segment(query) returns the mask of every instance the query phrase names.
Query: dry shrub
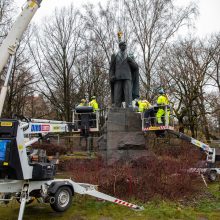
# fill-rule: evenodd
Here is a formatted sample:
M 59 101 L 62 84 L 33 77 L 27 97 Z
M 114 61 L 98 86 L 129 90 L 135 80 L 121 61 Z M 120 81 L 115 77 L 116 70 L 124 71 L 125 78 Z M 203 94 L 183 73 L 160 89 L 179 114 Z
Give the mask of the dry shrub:
M 39 144 L 41 143 L 37 143 L 33 145 L 33 149 L 41 149 L 46 150 L 47 154 L 47 155 L 52 156 L 56 154 L 57 153 L 59 153 L 59 155 L 63 155 L 67 153 L 69 150 L 69 148 L 65 146 L 61 145 L 53 144 L 49 143 L 45 143 Z
M 154 154 L 154 156 L 148 157 L 143 157 L 125 164 L 124 162 L 119 161 L 113 165 L 108 166 L 103 162 L 101 158 L 93 159 L 69 159 L 64 161 L 60 161 L 59 171 L 66 171 L 70 172 L 73 179 L 77 182 L 83 182 L 93 184 L 99 186 L 99 190 L 106 193 L 122 199 L 127 199 L 132 198 L 140 200 L 144 202 L 156 197 L 174 200 L 192 195 L 198 192 L 202 187 L 202 181 L 186 171 L 193 166 L 194 168 L 197 161 L 203 157 L 199 149 L 189 144 L 182 143 L 181 146 L 176 147 L 159 145 L 151 150 Z M 68 152 L 68 148 L 63 146 L 52 144 L 43 143 L 34 146 L 34 148 L 46 149 L 48 155 L 53 155 L 57 152 L 61 154 L 65 154 Z
M 67 161 L 62 164 L 62 170 L 64 170 L 72 173 L 72 176 L 75 181 L 89 183 L 99 185 L 99 190 L 123 199 L 134 198 L 145 202 L 155 197 L 159 197 L 165 199 L 171 199 L 173 200 L 192 195 L 200 190 L 202 186 L 202 181 L 198 180 L 195 175 L 188 173 L 187 169 L 193 166 L 195 157 L 198 157 L 194 151 L 190 152 L 190 156 L 186 154 L 184 149 L 182 156 L 181 154 L 178 158 L 171 156 L 167 152 L 158 156 L 148 158 L 144 157 L 126 164 L 119 162 L 111 166 L 105 165 L 100 158 L 93 160 L 83 160 L 75 159 Z

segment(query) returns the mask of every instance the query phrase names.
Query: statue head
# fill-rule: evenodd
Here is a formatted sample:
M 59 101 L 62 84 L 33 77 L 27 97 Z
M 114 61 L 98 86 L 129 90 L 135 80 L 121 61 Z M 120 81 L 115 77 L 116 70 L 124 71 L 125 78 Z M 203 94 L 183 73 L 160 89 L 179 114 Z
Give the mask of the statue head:
M 122 52 L 124 52 L 126 50 L 127 46 L 126 42 L 123 41 L 119 43 L 119 47 Z

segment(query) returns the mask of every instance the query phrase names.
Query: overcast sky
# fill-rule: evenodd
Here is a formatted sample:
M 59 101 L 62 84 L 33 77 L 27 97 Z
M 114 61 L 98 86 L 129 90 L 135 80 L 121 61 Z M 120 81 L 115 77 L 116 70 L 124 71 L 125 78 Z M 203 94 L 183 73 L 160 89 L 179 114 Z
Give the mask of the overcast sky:
M 196 27 L 197 31 L 196 33 L 200 36 L 205 36 L 214 32 L 220 32 L 220 0 L 193 0 L 198 3 L 199 11 L 200 11 L 200 15 L 196 22 Z M 42 18 L 46 16 L 51 14 L 56 7 L 61 7 L 66 5 L 70 5 L 72 2 L 75 6 L 79 7 L 84 4 L 90 2 L 97 5 L 100 0 L 44 0 L 41 7 L 35 16 L 33 20 L 36 22 L 43 22 Z M 16 6 L 17 4 L 18 10 L 24 4 L 26 0 L 15 0 Z M 189 1 L 191 0 L 174 0 L 180 5 L 191 2 Z M 101 0 L 101 2 L 106 2 L 106 0 Z

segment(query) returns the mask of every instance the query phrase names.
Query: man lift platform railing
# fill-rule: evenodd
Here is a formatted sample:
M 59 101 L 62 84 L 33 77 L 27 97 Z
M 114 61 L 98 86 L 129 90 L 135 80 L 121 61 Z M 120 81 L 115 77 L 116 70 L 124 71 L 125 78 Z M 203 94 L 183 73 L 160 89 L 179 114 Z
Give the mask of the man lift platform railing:
M 164 112 L 165 112 L 163 116 L 161 116 L 161 119 L 162 123 L 158 123 L 158 121 L 156 115 L 157 112 L 159 107 L 157 107 L 159 106 L 153 106 L 148 110 L 144 113 L 142 115 L 142 130 L 145 131 L 159 131 L 170 130 L 174 130 L 174 121 L 173 110 L 172 106 L 168 105 L 163 105 L 159 108 L 163 108 Z
M 170 101 L 168 96 L 165 92 L 163 88 L 160 88 L 158 92 L 158 97 L 156 103 L 156 105 L 152 106 L 142 114 L 142 130 L 145 131 L 158 131 L 158 132 L 155 133 L 159 135 L 163 134 L 163 133 L 159 131 L 167 130 L 174 130 L 173 110 L 172 106 L 170 105 Z
M 100 110 L 98 109 L 94 110 L 92 106 L 84 106 L 78 105 L 73 111 L 73 122 L 74 128 L 73 133 L 76 133 L 80 135 L 79 137 L 80 137 L 79 145 L 82 146 L 82 140 L 85 139 L 86 147 L 88 151 L 89 154 L 91 154 L 92 149 L 93 151 L 94 140 L 94 136 L 98 135 L 100 130 Z
M 82 129 L 85 129 L 89 131 L 87 132 L 93 132 L 91 133 L 99 132 L 100 130 L 100 111 L 99 109 L 95 109 L 95 111 L 93 106 L 85 105 L 78 105 L 73 111 L 73 117 L 72 115 L 73 121 L 73 123 L 75 127 L 74 132 L 81 132 Z M 84 100 L 83 98 L 82 100 Z

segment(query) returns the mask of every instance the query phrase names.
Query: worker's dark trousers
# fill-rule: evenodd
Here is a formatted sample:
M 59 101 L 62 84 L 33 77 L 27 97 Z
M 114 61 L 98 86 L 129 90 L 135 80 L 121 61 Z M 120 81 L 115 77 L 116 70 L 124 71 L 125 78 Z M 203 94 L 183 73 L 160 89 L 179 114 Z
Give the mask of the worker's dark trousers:
M 126 107 L 127 107 L 131 106 L 132 100 L 132 91 L 131 80 L 116 80 L 114 83 L 114 96 L 115 106 L 117 107 L 121 107 L 122 102 L 125 101 L 126 103 Z
M 147 119 L 146 122 L 148 125 L 154 126 L 155 124 L 155 111 L 152 107 L 151 109 L 146 110 L 144 114 L 144 118 Z

